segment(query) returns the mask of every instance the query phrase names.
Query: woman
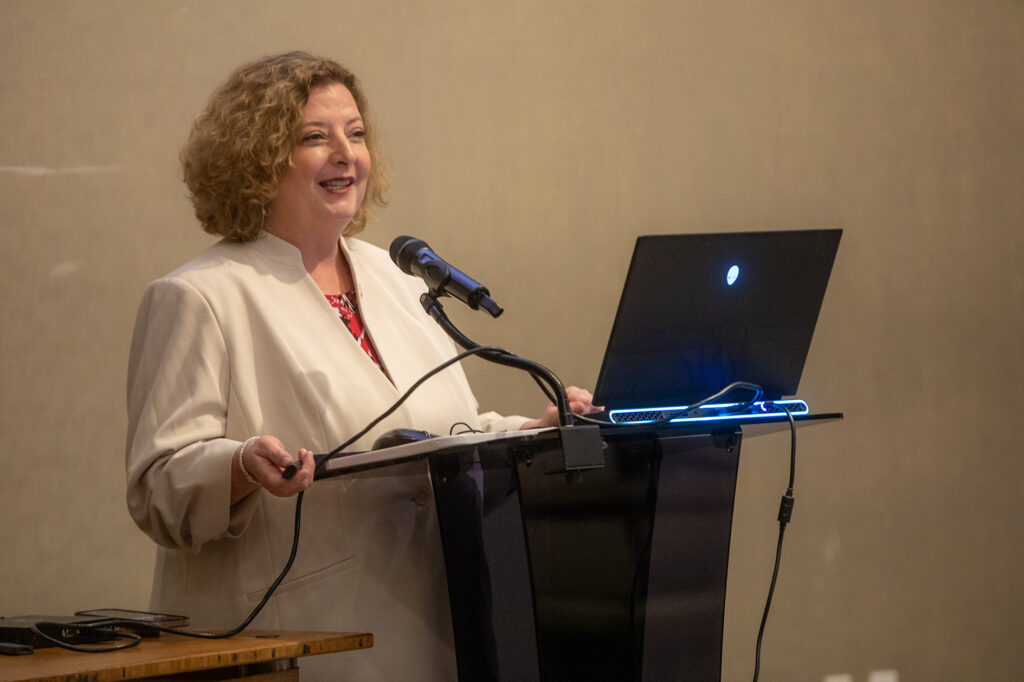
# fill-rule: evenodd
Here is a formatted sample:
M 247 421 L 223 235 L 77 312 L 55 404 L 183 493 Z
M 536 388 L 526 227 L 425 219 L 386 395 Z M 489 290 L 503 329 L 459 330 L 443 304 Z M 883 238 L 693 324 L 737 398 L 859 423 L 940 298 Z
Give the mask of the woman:
M 375 140 L 363 94 L 352 74 L 334 62 L 299 52 L 269 57 L 241 67 L 214 93 L 182 152 L 184 176 L 203 229 L 225 237 L 199 257 L 147 287 L 138 315 L 129 364 L 127 463 L 129 508 L 137 524 L 159 544 L 151 608 L 189 615 L 196 626 L 228 628 L 242 621 L 285 565 L 291 542 L 295 495 L 313 482 L 312 452 L 327 452 L 375 418 L 419 377 L 454 354 L 453 345 L 418 306 L 423 284 L 396 269 L 384 251 L 352 238 L 366 225 L 368 205 L 383 205 L 383 183 L 372 163 Z M 304 677 L 335 679 L 455 679 L 445 579 L 429 485 L 422 464 L 415 464 L 320 482 L 304 496 L 304 532 L 294 567 L 254 625 L 263 628 L 372 631 L 376 644 L 370 651 L 315 658 L 303 663 Z M 555 424 L 552 407 L 538 420 L 477 413 L 477 404 L 457 364 L 428 381 L 397 411 L 352 448 L 365 449 L 382 430 L 409 426 L 444 434 L 458 421 L 489 431 Z M 573 409 L 590 409 L 590 393 L 572 388 Z M 288 481 L 280 471 L 297 459 L 302 468 Z

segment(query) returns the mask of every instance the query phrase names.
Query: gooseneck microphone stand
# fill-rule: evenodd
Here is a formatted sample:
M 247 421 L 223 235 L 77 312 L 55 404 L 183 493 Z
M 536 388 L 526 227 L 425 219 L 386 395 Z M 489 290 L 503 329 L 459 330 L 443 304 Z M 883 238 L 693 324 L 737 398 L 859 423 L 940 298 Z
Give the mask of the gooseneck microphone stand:
M 525 370 L 539 383 L 557 407 L 560 426 L 573 426 L 573 418 L 564 385 L 553 372 L 538 363 L 522 358 L 506 351 L 483 351 L 479 356 L 494 363 Z M 472 350 L 481 347 L 466 336 L 450 321 L 437 298 L 444 294 L 431 287 L 428 292 L 421 295 L 420 302 L 425 311 L 431 316 L 454 342 L 466 350 Z M 547 383 L 552 392 L 546 390 L 541 380 Z

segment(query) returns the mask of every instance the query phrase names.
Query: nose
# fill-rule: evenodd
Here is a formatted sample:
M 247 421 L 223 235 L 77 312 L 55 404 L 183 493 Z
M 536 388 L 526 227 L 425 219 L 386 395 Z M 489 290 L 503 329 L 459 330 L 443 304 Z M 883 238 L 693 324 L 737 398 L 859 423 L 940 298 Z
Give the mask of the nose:
M 347 137 L 339 137 L 334 145 L 332 152 L 331 161 L 336 164 L 347 165 L 353 162 L 355 158 L 355 154 L 351 144 Z

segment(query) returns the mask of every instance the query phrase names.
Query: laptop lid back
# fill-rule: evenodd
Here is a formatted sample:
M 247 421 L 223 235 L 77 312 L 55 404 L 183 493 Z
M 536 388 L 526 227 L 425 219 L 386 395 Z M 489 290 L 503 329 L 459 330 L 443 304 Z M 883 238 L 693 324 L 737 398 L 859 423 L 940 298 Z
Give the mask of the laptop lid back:
M 841 229 L 638 236 L 595 391 L 595 403 L 613 409 L 688 405 L 713 394 L 735 381 L 760 384 L 767 400 L 795 395 L 841 237 Z

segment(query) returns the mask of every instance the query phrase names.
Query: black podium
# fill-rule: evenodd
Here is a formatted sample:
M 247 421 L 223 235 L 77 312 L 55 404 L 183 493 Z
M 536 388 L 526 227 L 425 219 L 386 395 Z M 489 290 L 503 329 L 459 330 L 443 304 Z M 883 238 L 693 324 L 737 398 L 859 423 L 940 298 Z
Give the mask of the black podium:
M 738 424 L 647 427 L 574 427 L 503 434 L 475 434 L 429 440 L 330 461 L 331 474 L 386 466 L 426 458 L 433 486 L 445 559 L 460 681 L 594 680 L 639 681 L 720 679 L 726 582 L 733 504 L 742 433 Z M 802 423 L 841 418 L 839 414 L 800 417 Z M 756 429 L 787 429 L 789 424 L 776 422 Z

